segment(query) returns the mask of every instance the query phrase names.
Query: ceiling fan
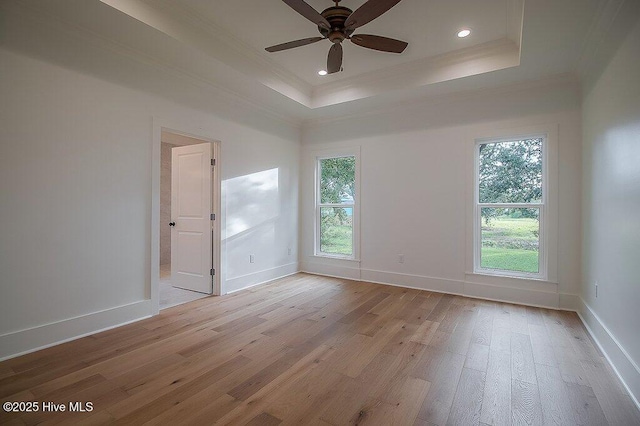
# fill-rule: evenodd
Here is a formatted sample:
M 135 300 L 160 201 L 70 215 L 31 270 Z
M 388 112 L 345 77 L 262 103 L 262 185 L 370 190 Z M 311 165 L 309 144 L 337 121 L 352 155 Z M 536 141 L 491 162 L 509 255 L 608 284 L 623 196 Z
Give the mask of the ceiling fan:
M 384 14 L 401 0 L 369 0 L 354 12 L 350 9 L 339 5 L 340 0 L 332 0 L 336 5 L 325 9 L 321 14 L 303 0 L 282 0 L 289 6 L 301 15 L 318 26 L 318 29 L 322 36 L 302 39 L 272 46 L 264 49 L 268 52 L 276 52 L 310 44 L 326 39 L 330 40 L 333 44 L 329 51 L 326 70 L 328 74 L 336 73 L 342 70 L 343 49 L 341 44 L 343 40 L 347 39 L 359 46 L 384 52 L 401 53 L 407 48 L 408 42 L 375 35 L 363 34 L 352 35 L 355 30 Z

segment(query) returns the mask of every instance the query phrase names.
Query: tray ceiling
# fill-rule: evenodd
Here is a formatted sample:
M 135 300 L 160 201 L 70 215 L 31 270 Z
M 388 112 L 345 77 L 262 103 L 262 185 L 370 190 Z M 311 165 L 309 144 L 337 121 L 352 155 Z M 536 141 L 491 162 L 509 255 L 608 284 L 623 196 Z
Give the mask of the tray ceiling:
M 242 55 L 244 62 L 235 64 L 239 71 L 252 76 L 266 86 L 309 108 L 318 108 L 369 97 L 398 88 L 398 82 L 403 81 L 402 88 L 418 87 L 518 65 L 524 0 L 430 0 L 403 0 L 382 16 L 357 30 L 356 34 L 375 34 L 407 41 L 410 46 L 401 54 L 383 53 L 359 47 L 349 42 L 344 43 L 344 72 L 319 77 L 318 71 L 325 68 L 330 42 L 326 40 L 310 45 L 271 54 L 264 50 L 266 46 L 319 35 L 316 27 L 279 0 L 252 0 L 234 1 L 212 0 L 184 0 L 180 2 L 169 2 L 165 0 L 103 0 L 104 2 L 153 27 L 185 42 L 206 45 L 221 57 Z M 320 11 L 334 4 L 326 0 L 309 0 L 310 5 Z M 356 10 L 365 0 L 344 0 L 341 5 Z M 189 34 L 189 28 L 179 28 L 189 21 L 201 30 L 200 34 Z M 463 39 L 456 37 L 460 28 L 471 28 L 471 35 Z
M 371 51 L 345 42 L 344 72 L 323 77 L 316 74 L 324 66 L 329 45 L 327 41 L 274 54 L 266 53 L 263 47 L 317 34 L 315 26 L 279 0 L 15 0 L 0 3 L 0 10 L 3 15 L 3 46 L 165 97 L 199 107 L 228 108 L 234 111 L 259 110 L 295 123 L 334 119 L 467 92 L 570 76 L 574 79 L 581 68 L 588 67 L 623 0 L 527 0 L 435 0 L 403 0 L 376 20 L 360 28 L 356 33 L 387 36 L 410 42 L 407 50 L 400 55 Z M 457 39 L 456 31 L 467 26 L 473 31 L 468 39 Z M 307 0 L 318 11 L 330 5 L 328 0 Z M 356 10 L 365 0 L 343 0 L 342 5 Z

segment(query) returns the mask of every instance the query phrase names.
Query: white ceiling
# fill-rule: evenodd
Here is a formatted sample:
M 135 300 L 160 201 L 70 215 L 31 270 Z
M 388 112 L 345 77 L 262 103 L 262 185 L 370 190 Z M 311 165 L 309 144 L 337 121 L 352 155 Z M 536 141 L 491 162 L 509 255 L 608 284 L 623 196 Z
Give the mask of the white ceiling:
M 295 123 L 324 120 L 393 107 L 406 102 L 420 102 L 428 98 L 547 79 L 574 73 L 585 65 L 585 54 L 593 51 L 603 33 L 609 30 L 607 20 L 623 0 L 525 0 L 465 0 L 404 0 L 379 18 L 356 31 L 406 40 L 410 45 L 403 54 L 397 55 L 368 50 L 345 42 L 344 72 L 320 78 L 316 72 L 324 66 L 329 45 L 327 41 L 273 54 L 264 51 L 265 47 L 295 39 L 315 36 L 317 32 L 313 25 L 279 0 L 30 0 L 16 0 L 11 2 L 0 2 L 0 9 L 5 16 L 2 42 L 4 46 L 128 85 L 200 107 L 209 103 L 251 105 Z M 455 34 L 460 27 L 469 27 L 474 31 L 469 39 L 459 40 Z M 332 5 L 328 0 L 307 0 L 317 11 Z M 341 5 L 356 9 L 365 0 L 343 0 Z
M 232 1 L 222 0 L 183 0 L 180 5 L 196 13 L 204 20 L 220 28 L 248 45 L 267 59 L 284 68 L 311 85 L 318 85 L 329 82 L 353 77 L 365 73 L 454 51 L 507 37 L 507 20 L 515 18 L 508 16 L 512 0 L 429 0 L 403 0 L 382 16 L 357 30 L 356 34 L 375 34 L 407 41 L 410 46 L 401 54 L 384 53 L 362 48 L 347 41 L 343 42 L 344 50 L 343 72 L 321 77 L 316 72 L 325 68 L 327 55 L 332 42 L 325 40 L 314 44 L 276 53 L 266 53 L 265 47 L 285 42 L 319 35 L 318 28 L 281 1 L 255 0 Z M 328 0 L 308 0 L 309 4 L 319 12 L 335 4 Z M 343 0 L 340 5 L 355 10 L 363 4 L 365 0 Z M 461 39 L 455 36 L 460 28 L 472 28 L 473 32 L 469 38 Z
M 192 46 L 199 46 L 262 84 L 303 105 L 313 109 L 371 97 L 398 88 L 397 81 L 403 81 L 403 87 L 414 88 L 518 65 L 524 0 L 429 0 L 403 0 L 377 19 L 358 29 L 355 34 L 376 34 L 408 41 L 410 46 L 401 54 L 384 53 L 362 48 L 347 42 L 343 43 L 345 51 L 342 73 L 321 77 L 317 72 L 325 67 L 330 42 L 324 40 L 315 44 L 276 53 L 266 53 L 265 47 L 293 40 L 319 35 L 316 26 L 279 0 L 247 0 L 239 1 L 211 0 L 184 0 L 178 3 L 167 0 L 101 0 L 113 7 L 168 35 Z M 327 0 L 309 0 L 310 5 L 320 11 L 333 4 Z M 472 35 L 464 40 L 455 35 L 462 27 L 473 29 Z M 355 9 L 364 4 L 364 0 L 353 0 L 341 4 Z

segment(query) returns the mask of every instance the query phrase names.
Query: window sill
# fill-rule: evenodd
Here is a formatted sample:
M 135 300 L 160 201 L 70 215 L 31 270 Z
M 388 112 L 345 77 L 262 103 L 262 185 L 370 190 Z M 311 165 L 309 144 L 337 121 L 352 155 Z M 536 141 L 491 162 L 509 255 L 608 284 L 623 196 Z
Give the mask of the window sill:
M 482 271 L 467 272 L 467 275 L 476 275 L 492 277 L 529 280 L 538 281 L 549 282 L 546 277 L 544 277 L 537 275 L 513 275 L 509 274 L 509 271 L 501 272 L 499 271 L 493 272 L 490 270 L 480 270 Z
M 353 258 L 336 255 L 322 254 L 313 254 L 312 257 L 324 259 L 328 259 L 344 261 L 355 262 L 360 262 L 360 259 Z

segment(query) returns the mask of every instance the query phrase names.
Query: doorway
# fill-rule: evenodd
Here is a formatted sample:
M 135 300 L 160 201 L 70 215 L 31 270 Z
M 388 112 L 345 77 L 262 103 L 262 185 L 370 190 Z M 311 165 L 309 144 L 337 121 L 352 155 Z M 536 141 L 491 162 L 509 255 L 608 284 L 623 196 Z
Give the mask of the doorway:
M 158 297 L 160 310 L 216 294 L 218 289 L 216 275 L 219 241 L 215 224 L 218 197 L 220 189 L 214 164 L 217 156 L 218 146 L 215 142 L 178 133 L 162 128 L 160 138 L 160 184 Z

